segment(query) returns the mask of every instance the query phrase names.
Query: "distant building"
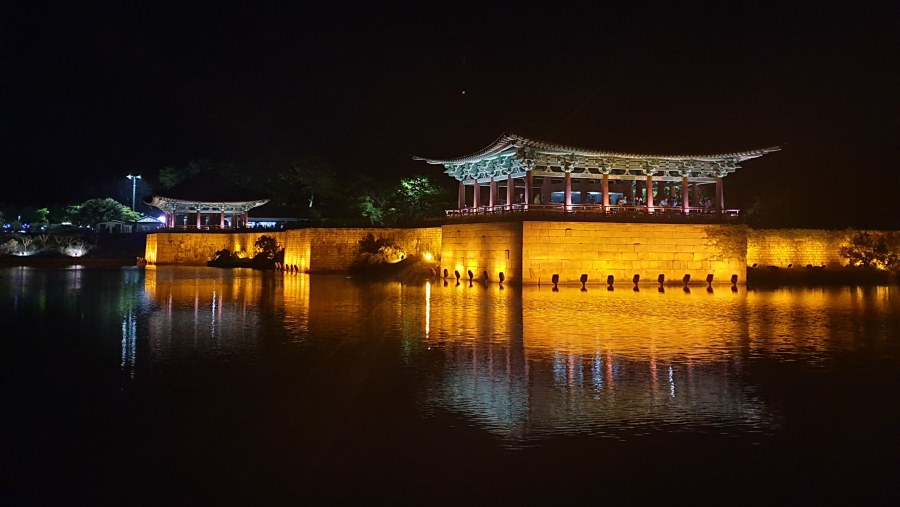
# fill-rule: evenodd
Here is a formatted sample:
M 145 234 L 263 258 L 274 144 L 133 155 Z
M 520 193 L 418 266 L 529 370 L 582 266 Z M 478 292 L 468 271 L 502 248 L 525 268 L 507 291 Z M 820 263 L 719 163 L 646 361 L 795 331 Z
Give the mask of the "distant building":
M 162 227 L 164 224 L 157 219 L 153 217 L 147 216 L 148 217 L 143 217 L 136 221 L 134 225 L 135 227 L 135 232 L 152 232 L 156 231 Z
M 249 210 L 265 204 L 270 200 L 259 197 L 223 178 L 202 174 L 189 179 L 170 189 L 160 192 L 144 202 L 165 212 L 165 222 L 163 226 L 170 229 L 200 230 L 232 229 L 249 227 Z
M 133 225 L 130 223 L 113 220 L 115 221 L 110 221 L 98 223 L 95 230 L 100 233 L 125 234 L 130 234 L 133 230 Z

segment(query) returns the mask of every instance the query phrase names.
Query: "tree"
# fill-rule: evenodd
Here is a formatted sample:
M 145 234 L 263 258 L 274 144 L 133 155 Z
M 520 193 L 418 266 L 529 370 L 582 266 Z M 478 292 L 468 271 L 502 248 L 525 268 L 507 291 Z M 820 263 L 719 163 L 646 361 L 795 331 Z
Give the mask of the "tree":
M 69 219 L 76 225 L 93 227 L 102 222 L 117 220 L 122 221 L 135 221 L 141 216 L 126 206 L 111 198 L 99 198 L 87 200 L 81 204 L 70 206 L 68 210 Z
M 303 206 L 310 209 L 321 205 L 321 200 L 332 196 L 337 192 L 338 184 L 335 171 L 327 161 L 319 157 L 307 156 L 292 163 L 288 169 L 276 172 L 268 181 L 269 191 L 276 203 L 283 206 L 298 205 L 298 195 L 303 201 Z
M 850 266 L 854 266 L 871 268 L 892 269 L 900 266 L 900 255 L 889 248 L 884 235 L 880 234 L 870 234 L 866 232 L 855 234 L 851 239 L 849 245 L 841 247 L 840 252 L 841 257 L 847 259 Z
M 261 235 L 255 242 L 254 245 L 257 251 L 268 259 L 274 259 L 278 251 L 278 247 L 277 240 L 273 237 L 265 235 Z

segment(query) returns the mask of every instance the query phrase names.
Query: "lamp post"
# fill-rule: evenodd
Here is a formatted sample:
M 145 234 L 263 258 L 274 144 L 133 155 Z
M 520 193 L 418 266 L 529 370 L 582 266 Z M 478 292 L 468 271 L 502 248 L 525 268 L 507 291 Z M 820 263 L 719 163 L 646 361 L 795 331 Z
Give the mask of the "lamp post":
M 142 179 L 140 175 L 134 175 L 130 174 L 126 177 L 132 181 L 132 210 L 136 212 L 135 205 L 135 201 L 136 183 L 138 179 Z

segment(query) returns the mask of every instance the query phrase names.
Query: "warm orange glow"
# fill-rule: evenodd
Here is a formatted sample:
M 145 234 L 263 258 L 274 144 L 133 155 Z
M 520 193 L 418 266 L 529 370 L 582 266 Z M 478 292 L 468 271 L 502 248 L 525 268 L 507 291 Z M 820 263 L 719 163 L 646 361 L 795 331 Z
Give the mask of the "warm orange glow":
M 434 258 L 431 252 L 425 252 L 423 258 L 427 261 L 431 262 Z

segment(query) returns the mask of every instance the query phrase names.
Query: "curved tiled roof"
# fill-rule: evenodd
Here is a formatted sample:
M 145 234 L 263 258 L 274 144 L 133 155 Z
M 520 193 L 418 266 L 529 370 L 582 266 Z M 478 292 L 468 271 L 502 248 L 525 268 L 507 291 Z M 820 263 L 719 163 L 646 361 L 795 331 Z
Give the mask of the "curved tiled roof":
M 779 151 L 780 147 L 774 146 L 752 150 L 737 152 L 714 154 L 675 155 L 669 154 L 644 154 L 617 152 L 605 150 L 587 149 L 530 139 L 510 133 L 501 135 L 495 142 L 483 149 L 466 156 L 450 159 L 436 159 L 421 157 L 412 157 L 416 160 L 421 160 L 431 164 L 458 164 L 471 163 L 493 158 L 505 154 L 510 154 L 520 149 L 529 149 L 549 155 L 570 155 L 596 157 L 610 157 L 630 159 L 686 160 L 709 161 L 729 161 L 738 162 L 758 157 L 772 152 Z

